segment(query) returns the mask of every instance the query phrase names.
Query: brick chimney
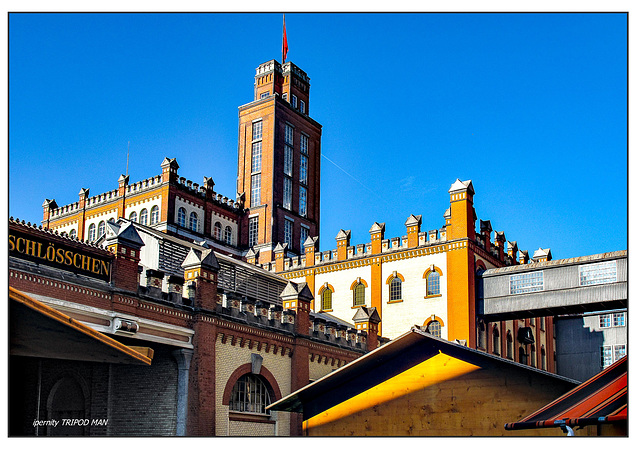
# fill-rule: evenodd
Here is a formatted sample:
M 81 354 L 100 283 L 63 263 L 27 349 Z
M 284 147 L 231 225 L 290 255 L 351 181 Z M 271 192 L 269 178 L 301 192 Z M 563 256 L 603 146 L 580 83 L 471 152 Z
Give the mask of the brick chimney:
M 347 259 L 347 249 L 350 245 L 350 241 L 351 231 L 349 230 L 345 230 L 341 229 L 336 237 L 337 245 L 337 250 L 338 260 L 342 261 L 343 260 Z
M 282 244 L 278 242 L 274 249 L 275 263 L 275 272 L 284 272 L 284 264 L 285 256 L 288 245 L 287 243 Z
M 306 265 L 308 267 L 315 266 L 315 254 L 317 251 L 318 236 L 314 237 L 309 236 L 305 241 L 303 245 L 304 249 Z
M 191 248 L 182 265 L 184 272 L 185 285 L 193 285 L 195 292 L 193 303 L 194 307 L 214 311 L 217 301 L 217 282 L 219 265 L 214 252 L 210 249 L 198 250 Z
M 44 228 L 49 228 L 49 224 L 50 218 L 52 211 L 58 208 L 58 206 L 55 199 L 45 199 L 45 200 L 42 206 L 43 208 L 43 219 L 42 224 Z
M 407 247 L 412 248 L 417 247 L 419 243 L 419 236 L 422 217 L 421 215 L 415 216 L 411 214 L 407 220 L 406 219 L 405 225 L 407 229 Z
M 370 229 L 369 232 L 371 236 L 371 254 L 378 254 L 382 252 L 382 241 L 384 238 L 385 227 L 385 223 L 379 223 L 375 222 Z
M 359 307 L 353 318 L 357 330 L 366 333 L 367 338 L 366 342 L 367 346 L 367 351 L 370 352 L 378 347 L 378 327 L 381 320 L 375 307 Z
M 480 220 L 480 231 L 483 247 L 486 251 L 491 252 L 491 240 L 492 226 L 489 220 L 483 221 L 485 220 Z
M 247 253 L 246 256 L 247 263 L 250 264 L 255 265 L 256 263 L 257 256 L 253 249 L 254 248 L 250 248 Z
M 519 264 L 528 264 L 529 260 L 529 255 L 527 250 L 520 250 L 519 253 Z
M 517 254 L 518 250 L 517 241 L 507 241 L 507 253 L 508 255 L 511 259 L 513 264 L 517 263 Z
M 539 248 L 534 254 L 532 258 L 532 261 L 537 262 L 546 262 L 551 260 L 552 258 L 551 253 L 549 248 L 545 249 Z
M 450 196 L 450 207 L 448 211 L 449 220 L 446 213 L 445 216 L 447 222 L 447 240 L 463 238 L 468 238 L 473 241 L 475 238 L 475 223 L 476 217 L 473 202 L 474 189 L 471 180 L 463 181 L 457 179 L 452 185 L 449 190 Z
M 499 260 L 504 263 L 504 254 L 505 236 L 503 231 L 496 231 L 495 236 L 495 246 L 497 247 Z
M 176 182 L 178 177 L 177 171 L 179 166 L 175 158 L 170 159 L 165 157 L 165 158 L 161 164 L 162 174 L 162 182 Z
M 139 271 L 140 251 L 144 243 L 132 223 L 125 226 L 110 221 L 106 223 L 104 246 L 115 255 L 112 266 L 112 271 L 111 282 L 115 287 L 134 292 L 138 292 L 139 282 Z

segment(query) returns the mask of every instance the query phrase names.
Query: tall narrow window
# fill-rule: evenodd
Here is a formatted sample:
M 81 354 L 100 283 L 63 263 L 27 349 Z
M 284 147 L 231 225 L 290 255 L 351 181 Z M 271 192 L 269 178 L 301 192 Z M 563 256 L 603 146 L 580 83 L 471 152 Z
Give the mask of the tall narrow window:
M 304 101 L 300 100 L 300 111 L 301 113 L 305 113 L 306 112 L 306 108 L 305 103 Z
M 146 208 L 145 208 L 141 210 L 140 215 L 140 223 L 143 225 L 147 225 L 148 217 L 148 212 Z
M 293 241 L 293 223 L 290 219 L 285 219 L 284 222 L 284 242 L 288 244 L 289 244 L 290 247 Z
M 262 138 L 262 122 L 261 120 L 259 121 L 255 121 L 252 125 L 252 140 L 254 141 L 263 139 Z
M 248 239 L 249 243 L 249 247 L 252 247 L 257 244 L 258 240 L 259 223 L 259 219 L 257 216 L 249 219 L 249 226 L 248 230 L 249 235 Z
M 133 222 L 137 222 L 137 212 L 134 211 L 130 213 L 129 220 Z
M 442 327 L 439 321 L 435 320 L 432 320 L 427 326 L 427 332 L 432 335 L 439 337 L 441 337 L 441 329 Z
M 390 285 L 390 301 L 394 301 L 401 300 L 402 298 L 402 281 L 399 277 L 395 277 L 391 280 Z
M 186 227 L 186 211 L 184 208 L 180 207 L 178 210 L 177 215 L 177 222 L 180 227 Z
M 307 239 L 309 236 L 309 228 L 305 227 L 306 226 L 301 226 L 300 235 L 300 249 L 301 253 L 304 253 L 304 244 Z
M 302 134 L 301 133 L 300 140 L 300 150 L 302 154 L 308 155 L 308 138 L 306 135 Z
M 513 340 L 512 336 L 510 332 L 507 333 L 506 350 L 506 357 L 510 359 L 513 359 Z
M 250 206 L 252 207 L 259 206 L 261 202 L 260 196 L 261 194 L 261 175 L 262 174 L 258 173 L 251 176 L 251 197 Z
M 436 271 L 432 271 L 428 274 L 427 281 L 427 296 L 440 295 L 440 274 Z
M 365 287 L 363 283 L 357 283 L 353 290 L 353 306 L 360 306 L 365 305 Z
M 189 228 L 193 231 L 198 231 L 198 217 L 196 213 L 194 212 L 193 211 L 190 215 L 189 222 Z
M 546 358 L 546 352 L 544 346 L 541 347 L 540 356 L 540 369 L 545 370 L 547 369 Z
M 283 183 L 283 207 L 286 209 L 291 210 L 292 206 L 292 183 L 291 179 L 285 176 Z
M 603 369 L 609 366 L 613 363 L 613 351 L 612 346 L 608 345 L 606 346 L 602 346 L 601 349 L 601 368 Z
M 99 238 L 103 236 L 105 232 L 106 225 L 104 221 L 100 221 L 98 225 L 98 231 L 97 238 Z
M 299 171 L 300 177 L 300 183 L 306 185 L 308 184 L 308 158 L 305 154 L 301 154 L 300 159 L 300 167 Z
M 252 173 L 261 172 L 261 156 L 262 158 L 261 151 L 261 141 L 252 143 L 252 150 L 251 171 Z
M 90 224 L 88 231 L 88 237 L 89 241 L 95 241 L 96 239 L 96 226 L 93 222 L 92 224 Z
M 297 96 L 296 96 L 292 94 L 291 97 L 291 104 L 294 109 L 297 109 Z
M 299 207 L 299 212 L 300 216 L 306 217 L 307 215 L 307 189 L 304 187 L 300 186 Z
M 225 228 L 225 233 L 224 237 L 225 243 L 231 245 L 233 241 L 233 235 L 231 226 L 228 226 L 228 224 Z
M 497 355 L 500 355 L 500 336 L 499 331 L 498 329 L 494 327 L 493 332 L 493 339 L 492 352 Z
M 285 124 L 285 136 L 284 159 L 284 173 L 289 176 L 292 176 L 293 172 L 293 143 L 294 145 L 293 136 L 293 128 L 290 124 Z
M 159 207 L 156 205 L 154 205 L 151 210 L 151 214 L 150 218 L 151 222 L 151 225 L 155 225 L 155 224 L 159 223 Z
M 333 309 L 332 308 L 332 291 L 329 287 L 325 287 L 321 295 L 321 302 L 322 310 L 324 311 Z
M 214 239 L 221 240 L 222 238 L 222 226 L 220 222 L 215 222 L 213 230 L 213 235 Z

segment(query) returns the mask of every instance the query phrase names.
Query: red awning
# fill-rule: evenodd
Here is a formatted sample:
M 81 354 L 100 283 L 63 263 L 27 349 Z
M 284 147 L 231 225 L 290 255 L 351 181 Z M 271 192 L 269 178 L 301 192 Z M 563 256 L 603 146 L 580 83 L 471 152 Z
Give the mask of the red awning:
M 627 421 L 628 394 L 627 385 L 628 364 L 626 355 L 601 372 L 543 408 L 517 422 L 505 424 L 505 430 L 511 430 L 568 426 L 572 427 Z

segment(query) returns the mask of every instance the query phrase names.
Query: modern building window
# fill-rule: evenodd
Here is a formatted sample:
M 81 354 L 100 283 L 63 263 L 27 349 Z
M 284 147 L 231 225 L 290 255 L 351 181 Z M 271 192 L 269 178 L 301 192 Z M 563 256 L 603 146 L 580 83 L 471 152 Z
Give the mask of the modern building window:
M 252 140 L 254 141 L 263 139 L 262 138 L 262 120 L 253 122 L 252 127 Z
M 147 225 L 148 217 L 148 212 L 146 208 L 143 208 L 140 213 L 140 223 L 143 225 Z
M 588 264 L 579 266 L 580 286 L 585 286 L 592 285 L 615 282 L 617 281 L 617 266 L 615 261 L 610 261 L 606 262 Z
M 302 113 L 306 113 L 306 106 L 304 101 L 302 100 L 300 100 L 300 112 Z
M 402 298 L 402 281 L 399 277 L 395 277 L 391 280 L 390 285 L 390 294 L 389 299 L 390 301 L 394 301 L 401 300 Z
M 283 207 L 286 209 L 291 210 L 292 206 L 292 179 L 285 176 L 283 182 Z
M 257 173 L 261 172 L 262 146 L 261 148 L 262 141 L 252 143 L 251 166 L 251 173 Z
M 601 346 L 601 368 L 603 369 L 609 366 L 613 363 L 613 348 L 611 345 Z
M 189 228 L 193 231 L 198 231 L 198 217 L 196 213 L 195 212 L 191 212 L 193 213 L 190 213 L 189 222 Z
M 89 225 L 88 232 L 88 237 L 89 241 L 95 241 L 96 239 L 96 225 L 93 223 Z
M 427 332 L 432 335 L 439 337 L 441 337 L 441 329 L 442 327 L 439 321 L 435 320 L 432 320 L 427 326 Z
M 541 291 L 544 289 L 543 276 L 543 271 L 537 271 L 535 272 L 524 273 L 510 276 L 510 294 L 520 294 Z
M 622 358 L 622 357 L 626 356 L 626 345 L 615 345 L 614 348 L 614 361 L 616 361 Z
M 285 144 L 292 146 L 293 146 L 294 143 L 293 138 L 293 128 L 294 127 L 289 124 L 285 124 Z
M 364 284 L 360 282 L 361 283 L 357 283 L 353 290 L 353 306 L 361 306 L 365 305 L 365 288 Z
M 291 97 L 291 104 L 294 109 L 297 109 L 297 96 L 296 96 L 292 94 Z
M 300 249 L 301 253 L 304 253 L 304 244 L 307 239 L 309 236 L 309 228 L 305 227 L 306 226 L 301 226 L 300 235 Z
M 229 410 L 234 411 L 269 415 L 269 411 L 265 408 L 271 404 L 271 401 L 268 389 L 262 377 L 252 374 L 246 374 L 238 379 L 232 391 L 232 396 L 229 405 Z
M 186 227 L 186 212 L 185 208 L 180 207 L 177 212 L 177 217 L 178 225 L 181 227 Z
M 222 226 L 220 222 L 215 222 L 213 229 L 213 235 L 214 239 L 221 240 L 222 238 Z
M 227 244 L 231 245 L 233 241 L 233 235 L 231 226 L 226 225 L 228 226 L 225 227 L 225 235 L 224 239 Z
M 75 239 L 77 237 L 77 233 L 75 229 L 71 229 L 73 230 L 70 230 L 69 235 L 70 238 Z
M 155 225 L 155 224 L 159 223 L 159 207 L 156 205 L 154 205 L 151 209 L 151 213 L 150 217 L 151 225 Z
M 134 211 L 130 213 L 129 220 L 133 222 L 137 222 L 137 212 Z
M 300 216 L 306 217 L 307 215 L 307 189 L 304 187 L 300 186 L 299 191 L 299 212 Z
M 427 296 L 431 296 L 440 295 L 440 276 L 437 271 L 433 270 L 428 274 L 427 279 Z
M 300 177 L 300 183 L 307 185 L 308 183 L 308 158 L 305 154 L 301 154 L 300 159 L 300 167 L 299 171 Z
M 98 231 L 97 238 L 99 238 L 103 236 L 105 232 L 106 227 L 106 223 L 104 221 L 100 221 L 98 225 Z
M 249 219 L 248 231 L 248 235 L 249 247 L 252 247 L 258 243 L 259 220 L 257 216 Z
M 293 223 L 290 219 L 285 219 L 284 222 L 284 242 L 288 244 L 289 244 L 290 247 L 293 241 Z
M 291 177 L 293 174 L 293 148 L 292 146 L 287 144 L 284 148 L 284 172 L 286 175 Z
M 612 325 L 612 319 L 611 314 L 603 314 L 599 315 L 599 327 L 602 328 L 610 328 Z
M 333 293 L 331 289 L 327 286 L 328 287 L 325 287 L 321 294 L 321 306 L 323 311 L 331 310 L 332 308 L 332 295 Z
M 623 312 L 619 312 L 621 313 L 613 313 L 612 318 L 613 316 L 613 326 L 616 327 L 621 327 L 625 326 L 626 322 L 625 317 L 625 313 Z
M 261 175 L 262 174 L 258 173 L 251 176 L 251 197 L 250 206 L 252 207 L 259 206 L 261 202 Z

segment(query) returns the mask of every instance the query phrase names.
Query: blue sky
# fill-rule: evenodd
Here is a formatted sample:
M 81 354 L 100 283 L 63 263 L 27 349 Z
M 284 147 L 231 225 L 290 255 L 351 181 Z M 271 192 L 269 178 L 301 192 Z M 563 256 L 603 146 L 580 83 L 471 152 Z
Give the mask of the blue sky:
M 532 254 L 538 247 L 551 248 L 554 259 L 627 249 L 627 15 L 619 14 L 287 14 L 288 58 L 311 76 L 310 116 L 323 125 L 320 250 L 335 248 L 335 236 L 340 228 L 352 230 L 352 244 L 368 242 L 372 222 L 386 222 L 386 238 L 405 235 L 404 223 L 409 214 L 423 215 L 422 231 L 443 227 L 449 187 L 457 178 L 474 180 L 476 214 Z M 40 223 L 44 198 L 55 198 L 60 206 L 77 201 L 80 188 L 89 187 L 91 196 L 116 188 L 119 175 L 125 173 L 128 143 L 131 182 L 158 175 L 163 157 L 176 157 L 180 175 L 199 183 L 205 175 L 214 178 L 217 193 L 236 198 L 237 107 L 252 100 L 254 69 L 264 61 L 281 58 L 282 14 L 12 14 L 9 19 L 9 216 Z

